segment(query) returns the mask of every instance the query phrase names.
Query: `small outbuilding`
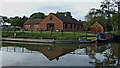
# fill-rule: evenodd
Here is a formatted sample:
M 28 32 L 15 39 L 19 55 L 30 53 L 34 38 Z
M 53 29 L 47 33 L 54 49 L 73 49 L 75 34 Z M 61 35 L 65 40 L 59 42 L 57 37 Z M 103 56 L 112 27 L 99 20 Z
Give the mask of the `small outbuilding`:
M 33 31 L 37 30 L 40 30 L 39 23 L 40 25 L 40 22 L 44 19 L 30 19 L 26 21 L 23 26 L 24 26 L 25 29 L 30 31 L 31 30 L 35 30 Z
M 94 33 L 104 33 L 106 31 L 106 27 L 100 22 L 95 22 L 90 28 L 91 32 Z

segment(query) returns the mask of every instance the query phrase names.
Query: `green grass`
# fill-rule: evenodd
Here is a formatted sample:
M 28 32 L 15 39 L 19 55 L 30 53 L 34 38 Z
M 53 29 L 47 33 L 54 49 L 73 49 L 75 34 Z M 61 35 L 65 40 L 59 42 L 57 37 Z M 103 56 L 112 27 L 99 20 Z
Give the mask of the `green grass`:
M 96 37 L 89 37 L 86 39 L 96 39 Z
M 38 31 L 32 31 L 34 32 L 28 31 L 23 31 L 25 32 L 21 31 L 16 31 L 16 35 L 17 33 L 16 37 L 23 37 L 36 38 L 53 38 L 57 40 L 78 40 L 78 37 L 81 36 L 86 36 L 86 31 L 82 31 L 72 32 L 63 32 L 63 34 L 62 36 L 62 32 L 52 32 L 52 36 L 50 31 L 44 31 L 46 32 L 43 31 L 42 33 Z M 2 35 L 5 35 L 9 37 L 14 37 L 14 31 L 2 31 Z M 91 36 L 89 35 L 94 36 L 95 36 L 95 34 L 87 33 L 87 35 Z M 74 33 L 75 33 L 75 34 L 74 35 Z

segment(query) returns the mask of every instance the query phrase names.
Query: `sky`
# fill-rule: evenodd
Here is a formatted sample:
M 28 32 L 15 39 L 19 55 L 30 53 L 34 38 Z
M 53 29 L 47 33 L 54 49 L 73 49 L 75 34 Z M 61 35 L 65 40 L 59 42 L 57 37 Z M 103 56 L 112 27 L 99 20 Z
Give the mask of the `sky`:
M 85 16 L 91 8 L 100 8 L 99 5 L 100 7 L 100 2 L 102 2 L 102 0 L 83 0 L 85 1 L 81 0 L 0 0 L 0 15 L 10 17 L 20 16 L 20 17 L 24 16 L 24 15 L 28 17 L 32 14 L 38 12 L 42 12 L 46 14 L 44 15 L 48 15 L 50 12 L 54 13 L 58 12 L 56 11 L 63 12 L 70 11 L 73 17 L 77 19 L 78 20 L 80 19 L 84 21 L 85 20 L 84 18 Z

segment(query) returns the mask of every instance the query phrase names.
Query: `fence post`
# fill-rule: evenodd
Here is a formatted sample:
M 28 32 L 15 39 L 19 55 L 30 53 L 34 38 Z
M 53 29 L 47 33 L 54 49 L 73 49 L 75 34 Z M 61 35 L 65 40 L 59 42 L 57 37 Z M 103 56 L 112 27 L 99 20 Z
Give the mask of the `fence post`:
M 61 30 L 62 34 L 63 37 L 63 30 Z
M 86 40 L 87 38 L 87 29 L 86 31 Z
M 75 30 L 74 32 L 74 38 L 75 36 Z
M 8 28 L 7 31 L 8 33 Z
M 24 34 L 24 30 L 25 30 L 23 26 L 23 32 Z
M 14 33 L 16 33 L 16 26 L 14 26 L 15 28 L 14 29 Z
M 9 37 L 8 28 L 7 30 L 8 35 Z
M 22 30 L 22 35 L 20 36 L 24 37 L 24 26 Z
M 42 29 L 40 29 L 40 33 L 42 36 Z
M 33 29 L 31 27 L 31 35 L 33 39 Z
M 52 29 L 51 31 L 51 36 L 52 34 Z

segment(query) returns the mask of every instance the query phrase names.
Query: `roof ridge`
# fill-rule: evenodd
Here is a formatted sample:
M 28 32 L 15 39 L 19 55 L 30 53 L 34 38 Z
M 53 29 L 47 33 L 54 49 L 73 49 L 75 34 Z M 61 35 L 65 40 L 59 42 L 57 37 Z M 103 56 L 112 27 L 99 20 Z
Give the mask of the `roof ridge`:
M 104 23 L 98 22 L 99 24 L 105 28 L 105 25 L 102 24 Z
M 57 14 L 51 13 L 54 15 L 62 21 L 66 23 L 75 24 L 81 24 L 82 25 L 79 21 L 74 18 L 66 16 L 60 15 L 61 14 Z
M 44 19 L 29 19 L 23 24 L 26 25 L 32 25 L 30 24 L 35 25 L 33 24 L 38 24 Z

